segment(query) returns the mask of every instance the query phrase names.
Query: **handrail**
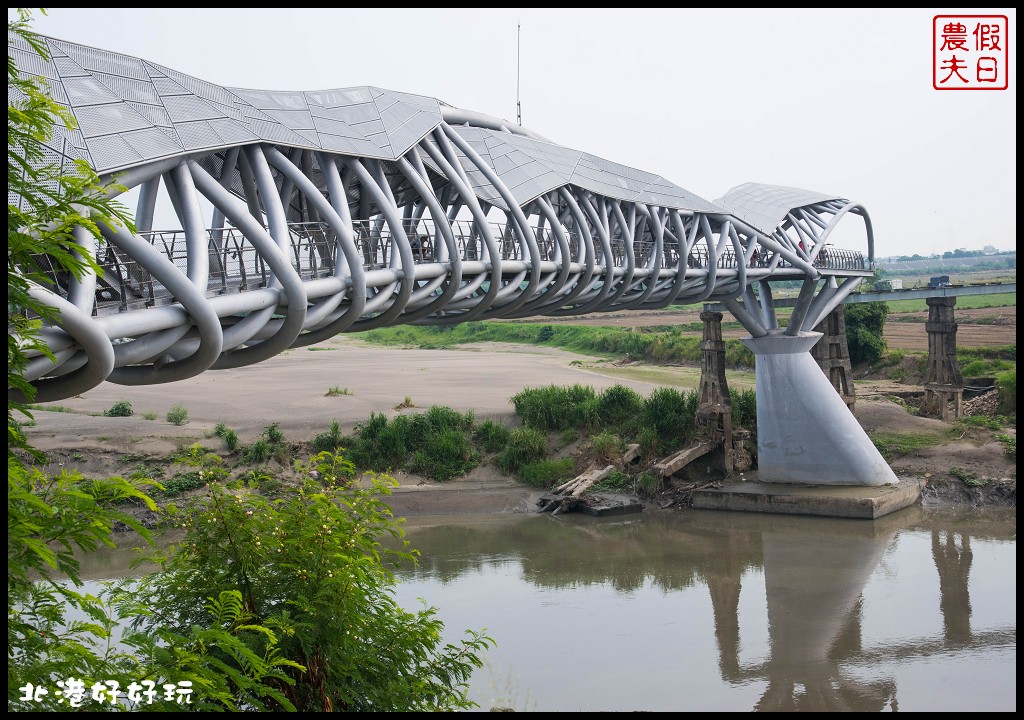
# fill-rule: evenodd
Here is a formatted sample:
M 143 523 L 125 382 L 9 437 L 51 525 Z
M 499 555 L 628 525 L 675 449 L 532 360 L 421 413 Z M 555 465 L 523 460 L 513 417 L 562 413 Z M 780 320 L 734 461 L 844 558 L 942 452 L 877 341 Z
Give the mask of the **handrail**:
M 175 298 L 130 256 L 111 244 L 102 244 L 97 260 L 102 270 L 94 312 L 124 311 L 173 303 Z M 268 265 L 240 230 L 231 226 L 207 230 L 210 253 L 208 296 L 268 287 L 270 276 Z M 291 265 L 304 281 L 334 276 L 339 255 L 336 233 L 326 222 L 298 222 L 289 224 Z M 386 223 L 376 220 L 353 220 L 353 234 L 366 271 L 400 268 L 396 235 Z M 415 264 L 443 263 L 448 261 L 443 236 L 430 218 L 402 220 L 402 231 L 410 243 Z M 450 222 L 460 260 L 489 262 L 488 251 L 473 220 L 457 220 Z M 139 233 L 184 272 L 187 266 L 187 247 L 183 230 Z M 863 253 L 826 245 L 815 256 L 814 267 L 831 270 L 869 270 Z M 528 261 L 525 242 L 520 241 L 512 224 L 491 223 L 491 234 L 497 239 L 502 261 Z M 563 262 L 560 249 L 550 228 L 534 227 L 541 262 Z M 745 264 L 749 269 L 792 268 L 790 262 L 759 245 Z M 633 261 L 638 268 L 646 267 L 656 257 L 654 240 L 642 239 L 632 242 Z M 616 236 L 611 243 L 611 258 L 597 257 L 597 264 L 612 267 L 626 267 L 626 243 Z M 707 269 L 708 251 L 703 239 L 690 247 L 686 260 L 687 269 Z M 679 266 L 679 245 L 666 240 L 662 252 L 661 269 L 673 270 Z M 718 270 L 737 269 L 742 258 L 729 247 L 715 256 Z M 569 228 L 569 263 L 580 263 L 578 230 Z M 67 278 L 60 278 L 51 270 L 49 274 L 58 292 L 67 295 Z

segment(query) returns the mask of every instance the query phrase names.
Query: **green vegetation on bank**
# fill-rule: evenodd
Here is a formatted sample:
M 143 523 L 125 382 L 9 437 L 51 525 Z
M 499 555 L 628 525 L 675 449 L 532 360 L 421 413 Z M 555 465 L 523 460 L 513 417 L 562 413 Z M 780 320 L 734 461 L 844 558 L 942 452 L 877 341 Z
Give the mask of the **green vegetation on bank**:
M 1003 307 L 1016 307 L 1016 293 L 997 293 L 995 294 L 957 296 L 954 310 L 996 308 Z M 904 313 L 927 312 L 928 308 L 925 299 L 905 300 L 885 301 L 889 308 L 890 313 Z M 854 306 L 856 304 L 849 304 L 847 308 Z
M 591 455 L 605 462 L 615 462 L 630 444 L 638 444 L 646 462 L 676 451 L 708 430 L 696 420 L 697 392 L 661 387 L 646 397 L 621 384 L 599 391 L 579 384 L 571 386 L 546 386 L 523 389 L 509 400 L 519 420 L 512 426 L 490 418 L 478 423 L 472 412 L 460 412 L 444 406 L 389 417 L 383 413 L 373 413 L 346 436 L 336 420 L 307 443 L 290 441 L 274 422 L 249 444 L 243 444 L 234 430 L 219 422 L 209 436 L 221 438 L 226 450 L 221 456 L 198 444 L 180 451 L 162 484 L 164 498 L 202 487 L 211 482 L 224 482 L 233 490 L 252 480 L 269 495 L 276 495 L 294 474 L 295 463 L 302 457 L 319 453 L 341 454 L 360 470 L 392 474 L 406 471 L 442 483 L 465 475 L 482 464 L 493 464 L 499 470 L 535 487 L 549 488 L 585 469 L 559 453 L 574 443 L 581 443 L 580 463 L 588 463 Z M 756 432 L 756 396 L 753 389 L 732 391 L 732 425 Z M 149 477 L 162 477 L 164 472 L 149 466 L 139 469 Z
M 643 328 L 627 329 L 577 326 L 566 324 L 514 323 L 480 321 L 442 327 L 424 326 L 400 326 L 369 331 L 359 336 L 367 342 L 389 346 L 415 346 L 425 348 L 445 348 L 467 343 L 494 342 L 528 344 L 552 347 L 603 357 L 624 357 L 656 363 L 700 363 L 700 336 L 684 336 L 681 329 L 664 330 Z M 739 341 L 728 339 L 725 343 L 726 362 L 729 367 L 750 368 L 754 366 L 754 355 Z

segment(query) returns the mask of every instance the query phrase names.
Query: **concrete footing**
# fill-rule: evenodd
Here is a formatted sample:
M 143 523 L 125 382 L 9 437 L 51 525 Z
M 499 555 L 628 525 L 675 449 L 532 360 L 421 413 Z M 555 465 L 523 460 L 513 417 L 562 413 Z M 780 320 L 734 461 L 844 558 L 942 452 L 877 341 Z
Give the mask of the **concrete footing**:
M 875 519 L 916 504 L 927 481 L 920 478 L 900 478 L 897 484 L 877 486 L 801 485 L 749 481 L 723 484 L 722 487 L 697 490 L 692 494 L 692 507 L 696 509 L 721 510 L 862 519 Z

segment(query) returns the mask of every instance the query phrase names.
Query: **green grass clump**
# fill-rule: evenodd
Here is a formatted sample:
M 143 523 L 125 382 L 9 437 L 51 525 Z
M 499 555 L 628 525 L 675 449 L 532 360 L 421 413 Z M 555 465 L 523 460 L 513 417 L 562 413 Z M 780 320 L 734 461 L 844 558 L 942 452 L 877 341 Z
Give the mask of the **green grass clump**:
M 589 427 L 599 419 L 596 391 L 591 387 L 576 384 L 571 386 L 558 386 L 552 385 L 534 388 L 526 388 L 512 397 L 511 401 L 516 412 L 522 418 L 525 425 L 545 431 L 562 430 L 569 428 Z
M 532 487 L 547 489 L 574 477 L 574 463 L 572 458 L 561 458 L 559 459 L 548 459 L 526 464 L 520 467 L 518 475 L 524 482 Z
M 412 415 L 402 415 L 390 420 L 386 415 L 373 413 L 367 421 L 356 426 L 356 437 L 350 439 L 349 453 L 355 465 L 381 472 L 403 468 L 439 480 L 447 480 L 470 471 L 479 461 L 479 454 L 473 442 L 475 425 L 473 412 L 463 413 L 444 406 L 433 406 L 425 412 Z
M 626 443 L 617 435 L 605 430 L 591 438 L 592 447 L 594 452 L 604 461 L 608 463 L 613 463 L 620 459 L 625 451 Z
M 325 452 L 329 452 L 333 453 L 343 446 L 344 440 L 339 424 L 337 420 L 333 420 L 330 425 L 328 430 L 315 436 L 311 444 L 313 449 L 316 453 Z
M 496 458 L 496 463 L 501 470 L 507 474 L 517 474 L 523 466 L 543 460 L 547 452 L 547 439 L 544 433 L 534 427 L 522 427 L 513 431 L 506 447 Z
M 162 483 L 163 487 L 163 494 L 167 497 L 173 497 L 187 492 L 205 487 L 208 484 L 204 474 L 201 470 L 192 470 L 180 474 Z
M 476 438 L 481 445 L 484 451 L 488 453 L 496 453 L 503 449 L 509 440 L 512 432 L 508 427 L 501 423 L 489 419 L 482 422 L 476 429 L 475 434 Z
M 129 400 L 121 400 L 116 402 L 108 409 L 104 413 L 105 416 L 112 417 L 127 417 L 133 415 L 133 409 Z
M 756 391 L 751 389 L 730 392 L 732 406 L 731 415 L 732 423 L 734 428 L 744 428 L 752 430 L 756 430 L 757 412 Z
M 426 437 L 422 447 L 414 452 L 410 467 L 411 471 L 437 481 L 447 481 L 467 473 L 478 464 L 479 458 L 467 432 L 454 428 L 449 428 Z
M 935 446 L 943 442 L 942 434 L 920 433 L 874 433 L 868 435 L 885 460 L 888 460 L 915 452 L 921 449 Z
M 657 452 L 669 452 L 681 447 L 695 435 L 695 416 L 699 398 L 696 391 L 681 391 L 674 388 L 661 387 L 655 390 L 648 396 L 643 409 L 643 422 L 645 427 L 653 428 L 658 438 Z
M 597 408 L 600 419 L 604 422 L 613 424 L 623 422 L 635 416 L 643 406 L 643 398 L 635 391 L 625 386 L 618 384 L 603 391 L 597 399 Z
M 281 464 L 287 464 L 291 457 L 292 448 L 285 440 L 277 422 L 267 426 L 258 439 L 244 449 L 242 456 L 245 462 L 253 464 L 259 464 L 274 460 Z
M 189 421 L 189 414 L 187 408 L 181 403 L 175 403 L 165 416 L 168 423 L 178 426 L 186 425 Z
M 965 470 L 957 467 L 951 467 L 949 473 L 954 477 L 960 479 L 963 483 L 969 487 L 983 487 L 988 484 L 988 480 L 979 476 L 977 472 Z
M 1016 392 L 1016 373 L 1015 368 L 1010 370 L 998 373 L 996 376 L 999 392 L 999 409 L 1001 413 L 1010 414 L 1015 414 Z
M 602 491 L 609 492 L 622 492 L 632 490 L 632 481 L 629 475 L 622 471 L 617 470 L 610 473 L 610 474 L 590 487 L 590 492 L 598 492 Z
M 228 427 L 222 421 L 215 426 L 214 434 L 223 440 L 228 451 L 233 453 L 238 448 L 239 442 L 239 438 L 236 431 Z
M 324 394 L 328 397 L 353 395 L 353 394 L 347 387 L 333 386 Z

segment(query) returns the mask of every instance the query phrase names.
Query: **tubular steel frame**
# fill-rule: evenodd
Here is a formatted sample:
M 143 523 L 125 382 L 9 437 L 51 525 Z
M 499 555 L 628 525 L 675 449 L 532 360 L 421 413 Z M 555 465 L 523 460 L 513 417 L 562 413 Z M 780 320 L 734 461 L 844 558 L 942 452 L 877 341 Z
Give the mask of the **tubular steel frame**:
M 710 203 L 656 176 L 559 146 L 515 124 L 430 99 L 368 88 L 289 94 L 226 89 L 129 57 L 45 38 L 52 57 L 42 63 L 9 34 L 9 51 L 23 71 L 44 77 L 81 123 L 50 142 L 55 162 L 83 156 L 106 178 L 138 191 L 137 233 L 105 227 L 98 243 L 86 232 L 75 233 L 84 252 L 94 253 L 103 271 L 77 280 L 52 270 L 50 286 L 34 285 L 34 296 L 58 310 L 58 320 L 41 331 L 56 360 L 36 355 L 25 373 L 43 402 L 83 393 L 104 381 L 130 385 L 179 381 L 210 370 L 254 364 L 292 347 L 316 344 L 336 335 L 398 324 L 448 324 L 477 320 L 584 314 L 718 300 L 756 337 L 810 331 L 871 272 L 873 237 L 866 209 L 845 199 L 789 188 L 747 184 Z M 829 244 L 830 233 L 848 213 L 863 218 L 866 251 L 841 250 Z M 797 280 L 803 285 L 788 328 L 778 328 L 770 283 Z M 164 231 L 153 226 L 159 199 L 168 199 L 181 228 Z M 356 131 L 354 102 L 365 119 L 371 105 L 384 132 Z M 410 107 L 401 123 L 391 117 Z

